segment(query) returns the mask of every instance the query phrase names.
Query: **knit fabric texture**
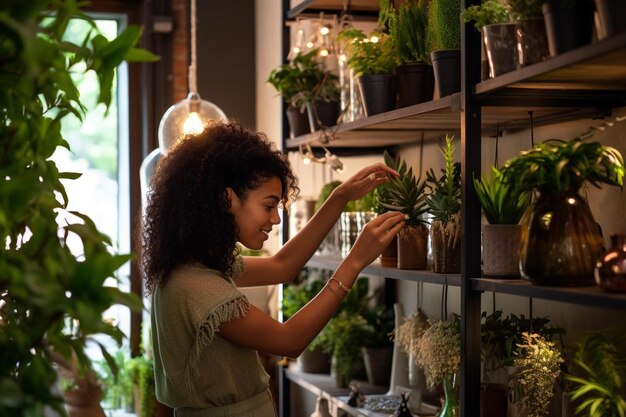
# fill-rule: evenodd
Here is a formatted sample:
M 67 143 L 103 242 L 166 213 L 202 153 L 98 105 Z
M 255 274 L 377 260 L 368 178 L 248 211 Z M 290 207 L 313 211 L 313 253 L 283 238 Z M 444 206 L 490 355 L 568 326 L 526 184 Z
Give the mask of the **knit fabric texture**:
M 232 278 L 198 264 L 182 266 L 174 270 L 166 285 L 153 291 L 151 311 L 152 334 L 157 400 L 173 408 L 202 408 L 219 407 L 240 402 L 260 393 L 267 389 L 269 377 L 261 364 L 256 350 L 236 345 L 222 338 L 219 333 L 220 323 L 245 316 L 250 306 L 248 299 L 236 286 L 234 280 L 243 273 L 243 257 L 237 257 Z

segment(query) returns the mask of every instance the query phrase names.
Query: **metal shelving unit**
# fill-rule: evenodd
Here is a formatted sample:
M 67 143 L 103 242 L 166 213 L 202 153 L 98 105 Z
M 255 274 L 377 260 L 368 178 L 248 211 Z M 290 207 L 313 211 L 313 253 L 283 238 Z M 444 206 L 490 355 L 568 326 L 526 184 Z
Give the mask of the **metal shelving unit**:
M 566 121 L 610 116 L 613 108 L 626 106 L 626 33 L 600 41 L 489 80 L 480 81 L 480 34 L 467 23 L 462 32 L 462 86 L 461 93 L 332 127 L 326 132 L 319 132 L 284 140 L 284 150 L 297 150 L 301 145 L 308 144 L 313 147 L 320 144 L 337 149 L 379 149 L 399 145 L 418 144 L 422 141 L 436 141 L 444 133 L 457 132 L 461 138 L 461 152 L 463 213 L 462 267 L 460 275 L 437 274 L 427 271 L 412 271 L 384 268 L 375 263 L 366 268 L 362 273 L 396 279 L 457 286 L 461 286 L 461 338 L 463 359 L 461 369 L 461 416 L 479 416 L 480 358 L 480 308 L 481 294 L 486 291 L 543 299 L 601 308 L 626 309 L 626 295 L 606 293 L 594 286 L 573 288 L 536 286 L 520 279 L 481 278 L 480 263 L 480 238 L 481 210 L 469 179 L 481 173 L 481 138 L 501 131 L 529 128 L 528 112 L 533 110 L 535 126 L 555 124 Z M 286 19 L 321 9 L 341 10 L 342 1 L 322 0 L 308 0 L 286 13 Z M 335 269 L 342 260 L 330 257 L 316 256 L 307 265 L 314 267 Z M 464 0 L 461 7 L 478 4 L 480 0 Z

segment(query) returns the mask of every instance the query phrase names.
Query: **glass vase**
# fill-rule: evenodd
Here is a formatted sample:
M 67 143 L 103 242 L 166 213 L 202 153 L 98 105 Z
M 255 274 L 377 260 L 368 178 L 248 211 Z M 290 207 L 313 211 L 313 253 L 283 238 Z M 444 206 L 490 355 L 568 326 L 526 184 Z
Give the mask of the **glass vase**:
M 609 292 L 626 292 L 626 235 L 622 234 L 615 234 L 611 236 L 612 247 L 599 258 L 595 267 L 595 278 L 596 284 L 600 286 L 605 290 Z
M 445 397 L 444 403 L 442 408 L 437 417 L 460 417 L 460 404 L 458 391 L 457 386 L 457 374 L 449 374 L 444 377 L 442 383 L 444 391 Z
M 520 262 L 521 275 L 535 284 L 557 286 L 594 285 L 594 267 L 597 259 L 603 251 L 600 230 L 594 220 L 588 204 L 579 194 L 577 189 L 571 189 L 563 193 L 539 192 L 536 199 L 527 210 L 522 220 L 522 228 Z

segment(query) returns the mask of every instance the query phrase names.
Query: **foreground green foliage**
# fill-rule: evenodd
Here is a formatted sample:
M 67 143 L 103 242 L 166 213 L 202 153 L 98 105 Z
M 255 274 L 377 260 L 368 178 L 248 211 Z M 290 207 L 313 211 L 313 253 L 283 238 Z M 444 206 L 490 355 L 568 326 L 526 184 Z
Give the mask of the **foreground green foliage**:
M 573 361 L 572 374 L 565 375 L 565 379 L 571 383 L 569 394 L 576 408 L 576 415 L 595 417 L 626 417 L 626 399 L 623 394 L 624 382 L 626 375 L 626 341 L 622 338 L 612 338 L 605 334 L 598 332 L 593 332 L 581 339 L 577 344 L 577 350 Z
M 102 313 L 117 302 L 140 309 L 140 300 L 113 287 L 104 287 L 104 283 L 118 268 L 129 260 L 129 255 L 114 255 L 109 237 L 100 233 L 92 221 L 84 214 L 67 211 L 68 197 L 60 180 L 79 178 L 79 173 L 60 172 L 50 157 L 58 146 L 69 148 L 61 133 L 61 119 L 70 114 L 81 117 L 85 110 L 71 73 L 95 71 L 100 87 L 99 103 L 110 104 L 115 69 L 123 60 L 143 61 L 156 59 L 151 53 L 134 47 L 140 38 L 141 28 L 131 26 L 111 42 L 97 32 L 94 24 L 79 9 L 81 3 L 72 0 L 32 1 L 5 1 L 0 17 L 0 211 L 0 328 L 0 416 L 40 416 L 47 404 L 65 416 L 62 400 L 53 390 L 57 377 L 53 364 L 55 354 L 78 361 L 83 369 L 91 368 L 85 353 L 85 344 L 92 334 L 107 334 L 119 342 L 123 336 L 118 328 L 102 321 Z M 91 23 L 94 29 L 79 43 L 65 42 L 64 37 L 70 18 L 79 18 Z M 82 245 L 82 254 L 71 254 L 68 240 L 78 240 Z M 116 371 L 115 362 L 101 345 L 105 358 Z

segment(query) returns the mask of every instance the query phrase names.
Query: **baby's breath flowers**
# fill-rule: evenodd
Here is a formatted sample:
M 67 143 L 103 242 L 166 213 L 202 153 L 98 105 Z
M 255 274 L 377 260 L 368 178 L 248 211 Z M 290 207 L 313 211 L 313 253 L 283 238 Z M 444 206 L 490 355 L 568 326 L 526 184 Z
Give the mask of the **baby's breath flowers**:
M 402 325 L 395 329 L 393 333 L 394 340 L 402 349 L 406 353 L 410 355 L 415 353 L 416 342 L 421 338 L 424 333 L 430 326 L 427 315 L 422 310 L 418 309 L 415 313 L 405 319 Z
M 433 387 L 442 382 L 445 376 L 456 374 L 460 368 L 460 328 L 459 319 L 451 321 L 439 321 L 431 324 L 418 341 L 415 358 L 417 365 L 423 369 L 428 387 Z
M 515 384 L 515 389 L 519 395 L 519 400 L 525 412 L 528 417 L 546 417 L 549 413 L 549 407 L 553 394 L 554 385 L 560 374 L 560 365 L 564 361 L 561 354 L 553 342 L 546 341 L 540 334 L 523 332 L 523 343 L 518 344 L 515 353 L 514 365 L 517 369 L 512 378 Z

